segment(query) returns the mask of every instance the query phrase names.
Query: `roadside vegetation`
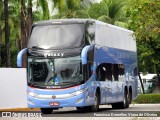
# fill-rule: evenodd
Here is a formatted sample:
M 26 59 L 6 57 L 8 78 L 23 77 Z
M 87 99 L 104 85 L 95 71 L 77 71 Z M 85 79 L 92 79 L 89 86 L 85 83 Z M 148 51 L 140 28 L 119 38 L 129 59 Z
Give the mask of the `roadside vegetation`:
M 133 104 L 159 104 L 160 102 L 160 94 L 139 94 L 137 98 L 133 101 Z

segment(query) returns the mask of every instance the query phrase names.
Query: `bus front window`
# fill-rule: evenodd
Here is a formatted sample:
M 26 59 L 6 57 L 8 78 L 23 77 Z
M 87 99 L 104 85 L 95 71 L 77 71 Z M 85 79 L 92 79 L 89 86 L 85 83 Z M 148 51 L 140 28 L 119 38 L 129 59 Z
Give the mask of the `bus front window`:
M 61 86 L 71 84 L 77 84 L 82 82 L 82 71 L 81 67 L 80 56 L 75 56 L 77 57 L 61 58 L 55 58 L 57 59 L 49 58 L 28 58 L 28 81 L 29 85 L 42 86 L 53 86 L 57 85 Z

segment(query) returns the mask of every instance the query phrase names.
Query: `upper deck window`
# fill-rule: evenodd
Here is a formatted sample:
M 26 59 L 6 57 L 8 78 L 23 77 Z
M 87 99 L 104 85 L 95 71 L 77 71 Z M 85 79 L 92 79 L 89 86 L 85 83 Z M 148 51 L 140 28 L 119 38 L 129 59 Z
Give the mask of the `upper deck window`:
M 27 47 L 30 48 L 37 47 L 35 48 L 50 49 L 61 49 L 74 48 L 79 47 L 84 45 L 85 27 L 85 25 L 81 23 L 77 24 L 65 24 L 45 25 L 41 25 L 33 27 L 29 40 L 28 45 Z
M 95 22 L 87 22 L 86 27 L 86 44 L 90 44 L 93 45 L 95 42 Z

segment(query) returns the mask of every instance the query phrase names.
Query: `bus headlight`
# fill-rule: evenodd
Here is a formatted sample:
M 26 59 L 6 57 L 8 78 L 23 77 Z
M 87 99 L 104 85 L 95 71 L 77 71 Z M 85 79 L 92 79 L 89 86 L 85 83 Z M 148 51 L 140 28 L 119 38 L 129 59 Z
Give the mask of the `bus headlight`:
M 85 88 L 75 92 L 71 93 L 70 94 L 74 96 L 79 95 L 83 93 L 87 90 L 87 87 L 85 87 Z
M 33 92 L 28 92 L 28 95 L 32 97 L 34 97 L 38 96 L 38 94 Z

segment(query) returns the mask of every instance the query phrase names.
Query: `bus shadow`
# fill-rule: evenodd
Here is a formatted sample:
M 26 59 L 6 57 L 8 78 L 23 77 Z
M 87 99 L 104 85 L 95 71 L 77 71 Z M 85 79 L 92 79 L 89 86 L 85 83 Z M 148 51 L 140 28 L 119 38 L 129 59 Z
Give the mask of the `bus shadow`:
M 71 110 L 68 110 L 66 111 L 53 111 L 52 115 L 53 114 L 71 114 L 75 113 L 80 114 L 84 114 L 87 113 L 85 114 L 91 113 L 96 113 L 94 112 L 84 110 L 86 111 Z M 109 110 L 114 110 L 111 108 L 100 108 L 99 111 L 95 112 L 97 113 L 106 111 L 107 112 Z

